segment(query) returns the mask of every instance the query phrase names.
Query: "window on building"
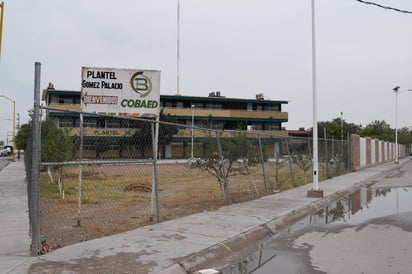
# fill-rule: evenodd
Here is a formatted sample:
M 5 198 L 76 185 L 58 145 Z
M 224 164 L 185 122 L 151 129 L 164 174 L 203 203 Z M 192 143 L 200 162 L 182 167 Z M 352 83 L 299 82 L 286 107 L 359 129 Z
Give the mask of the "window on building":
M 97 118 L 96 124 L 97 128 L 105 128 L 106 122 L 105 118 Z
M 86 128 L 96 128 L 97 126 L 96 118 L 92 117 L 85 117 L 83 121 L 83 127 Z
M 247 111 L 252 111 L 253 109 L 253 104 L 252 103 L 248 103 L 247 106 Z
M 129 120 L 125 119 L 120 119 L 120 128 L 130 128 L 131 126 L 129 122 Z
M 121 120 L 109 118 L 106 121 L 106 125 L 105 123 L 106 128 L 118 128 L 122 127 L 119 125 L 121 124 L 120 121 Z
M 263 127 L 261 123 L 253 123 L 247 127 L 251 128 L 253 130 L 263 130 Z
M 281 130 L 281 124 L 279 123 L 270 123 L 266 125 L 268 131 L 269 130 L 273 131 L 277 131 Z
M 83 146 L 83 150 L 94 150 L 96 149 L 96 145 L 94 141 L 88 140 L 84 140 Z
M 73 126 L 73 118 L 65 117 L 64 117 L 58 120 L 58 127 L 61 128 L 72 128 Z
M 50 103 L 53 104 L 57 104 L 59 101 L 59 96 L 55 95 L 51 95 L 50 98 Z
M 223 105 L 218 103 L 209 103 L 211 104 L 207 104 L 204 106 L 208 109 L 222 109 L 223 107 Z
M 273 105 L 269 105 L 269 111 L 280 111 L 280 105 L 279 105 L 271 104 Z
M 213 121 L 210 126 L 211 129 L 222 129 L 224 124 L 222 123 L 224 122 L 217 121 Z
M 262 105 L 260 104 L 253 104 L 253 110 L 256 111 L 262 111 Z
M 78 118 L 74 118 L 74 127 L 79 128 L 80 126 L 80 119 Z
M 72 104 L 74 103 L 74 99 L 73 96 L 65 95 L 60 95 L 58 99 L 58 103 L 61 104 Z
M 109 145 L 109 150 L 113 150 L 117 151 L 120 150 L 120 144 L 118 143 L 113 144 Z

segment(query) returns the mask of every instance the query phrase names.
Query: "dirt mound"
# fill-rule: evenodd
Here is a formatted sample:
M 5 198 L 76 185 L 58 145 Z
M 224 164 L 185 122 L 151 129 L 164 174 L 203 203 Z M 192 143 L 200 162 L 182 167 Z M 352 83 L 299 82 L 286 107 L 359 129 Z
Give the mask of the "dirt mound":
M 151 192 L 152 190 L 152 183 L 147 181 L 143 182 L 140 182 L 132 183 L 126 186 L 124 189 L 125 192 L 131 191 L 142 192 Z

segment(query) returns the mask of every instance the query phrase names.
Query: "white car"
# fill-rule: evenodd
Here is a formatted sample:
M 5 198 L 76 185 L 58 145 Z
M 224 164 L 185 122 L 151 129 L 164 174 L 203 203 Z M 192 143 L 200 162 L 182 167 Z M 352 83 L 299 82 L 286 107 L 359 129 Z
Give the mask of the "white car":
M 3 157 L 8 156 L 9 155 L 9 151 L 6 149 L 1 149 L 0 152 L 0 156 Z

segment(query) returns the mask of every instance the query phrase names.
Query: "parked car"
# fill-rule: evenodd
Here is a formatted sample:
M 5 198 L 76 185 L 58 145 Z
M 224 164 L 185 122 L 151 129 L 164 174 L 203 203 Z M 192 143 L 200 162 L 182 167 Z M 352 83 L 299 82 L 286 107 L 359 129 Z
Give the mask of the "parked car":
M 5 149 L 7 149 L 8 156 L 11 156 L 13 148 L 12 146 L 4 146 Z
M 9 151 L 5 148 L 4 148 L 0 150 L 0 157 L 4 157 L 9 155 L 8 152 Z
M 3 157 L 7 156 L 11 156 L 12 152 L 12 146 L 4 146 L 0 151 L 0 156 Z

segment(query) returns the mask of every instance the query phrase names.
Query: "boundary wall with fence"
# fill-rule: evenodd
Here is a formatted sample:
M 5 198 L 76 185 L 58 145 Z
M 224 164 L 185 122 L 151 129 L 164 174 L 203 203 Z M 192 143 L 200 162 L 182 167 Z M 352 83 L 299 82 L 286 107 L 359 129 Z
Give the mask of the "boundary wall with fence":
M 375 165 L 389 161 L 395 160 L 395 154 L 396 144 L 367 137 L 361 137 L 358 135 L 352 135 L 352 161 L 353 169 L 357 170 Z M 402 158 L 406 157 L 407 153 L 407 146 L 398 143 L 398 157 Z

